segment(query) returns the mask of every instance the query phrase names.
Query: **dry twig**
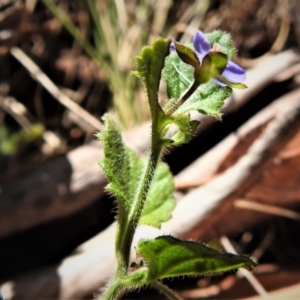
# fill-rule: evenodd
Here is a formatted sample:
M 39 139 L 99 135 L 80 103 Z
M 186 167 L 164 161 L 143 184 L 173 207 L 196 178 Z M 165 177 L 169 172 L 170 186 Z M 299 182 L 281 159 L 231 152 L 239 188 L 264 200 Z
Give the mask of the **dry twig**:
M 261 297 L 263 299 L 270 299 L 270 298 L 267 292 L 264 288 L 256 278 L 253 274 L 248 271 L 244 269 L 239 269 L 237 273 L 245 277 L 256 291 Z M 222 245 L 227 252 L 232 252 L 230 253 L 236 254 L 236 252 L 233 246 L 227 237 L 223 236 L 220 240 Z
M 88 125 L 92 131 L 97 130 L 103 130 L 103 124 L 96 118 L 90 114 L 76 103 L 73 101 L 62 92 L 38 66 L 19 48 L 13 47 L 10 51 L 13 56 L 29 71 L 33 78 L 34 78 L 55 98 L 63 105 L 80 117 L 84 124 Z
M 270 205 L 263 204 L 247 200 L 241 199 L 234 201 L 235 206 L 240 208 L 253 210 L 261 212 L 278 216 L 285 217 L 298 221 L 300 221 L 300 214 L 294 211 L 287 209 Z

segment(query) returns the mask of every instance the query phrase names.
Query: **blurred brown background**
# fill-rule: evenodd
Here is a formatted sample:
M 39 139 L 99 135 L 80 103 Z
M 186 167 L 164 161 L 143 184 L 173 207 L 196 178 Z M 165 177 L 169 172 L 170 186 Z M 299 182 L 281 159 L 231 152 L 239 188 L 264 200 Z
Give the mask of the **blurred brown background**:
M 300 135 L 299 131 L 300 93 L 299 85 L 300 3 L 296 0 L 265 0 L 177 1 L 139 0 L 101 1 L 0 0 L 0 270 L 1 294 L 8 299 L 90 299 L 95 291 L 104 284 L 114 266 L 113 241 L 115 213 L 113 199 L 104 194 L 105 179 L 96 162 L 102 157 L 101 144 L 94 139 L 94 133 L 102 129 L 101 116 L 108 111 L 114 114 L 125 134 L 126 143 L 140 153 L 147 151 L 149 116 L 145 96 L 138 82 L 129 74 L 134 65 L 132 57 L 138 54 L 142 45 L 149 44 L 155 36 L 172 37 L 184 43 L 189 42 L 197 29 L 208 32 L 218 28 L 229 32 L 238 51 L 236 61 L 247 70 L 247 90 L 237 92 L 227 101 L 222 123 L 206 117 L 197 136 L 188 144 L 170 151 L 165 158 L 174 174 L 179 205 L 174 217 L 163 229 L 180 237 L 186 237 L 226 246 L 229 239 L 237 252 L 252 255 L 260 264 L 253 273 L 258 282 L 250 284 L 239 273 L 211 278 L 189 279 L 169 282 L 170 286 L 177 289 L 186 299 L 255 299 L 258 294 L 276 299 L 300 299 L 300 250 L 299 206 L 300 194 Z M 132 294 L 130 299 L 158 299 L 152 290 L 146 290 L 138 294 Z M 181 219 L 186 219 L 185 226 L 181 225 Z

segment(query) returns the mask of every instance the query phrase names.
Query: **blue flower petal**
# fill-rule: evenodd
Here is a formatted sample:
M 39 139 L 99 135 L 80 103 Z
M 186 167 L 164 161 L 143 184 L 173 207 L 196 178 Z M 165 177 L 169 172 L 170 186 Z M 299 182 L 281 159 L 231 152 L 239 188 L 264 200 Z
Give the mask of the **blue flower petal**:
M 170 50 L 175 51 L 176 51 L 176 49 L 173 41 L 172 43 L 171 41 L 170 46 Z
M 222 74 L 227 80 L 233 83 L 241 83 L 245 81 L 246 79 L 246 74 L 243 68 L 231 61 L 228 61 L 227 65 L 225 69 Z
M 220 86 L 224 87 L 228 85 L 224 83 L 223 83 L 215 78 L 211 78 L 213 79 L 211 80 Z
M 197 31 L 193 38 L 193 45 L 201 61 L 203 61 L 202 60 L 206 54 L 210 52 L 211 48 L 210 44 L 208 40 L 205 36 L 201 31 Z

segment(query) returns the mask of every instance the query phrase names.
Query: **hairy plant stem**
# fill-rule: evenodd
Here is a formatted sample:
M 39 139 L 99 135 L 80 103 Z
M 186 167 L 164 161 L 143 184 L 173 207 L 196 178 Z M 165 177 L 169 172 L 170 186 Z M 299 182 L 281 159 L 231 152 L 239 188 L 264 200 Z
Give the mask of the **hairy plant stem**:
M 194 82 L 186 92 L 181 98 L 181 99 L 176 102 L 166 113 L 168 115 L 172 115 L 187 99 L 196 91 L 199 86 L 199 83 L 195 81 Z
M 150 283 L 151 286 L 159 291 L 165 295 L 168 299 L 173 300 L 182 300 L 184 299 L 177 294 L 177 293 L 170 289 L 170 288 L 159 281 L 155 281 Z
M 124 284 L 117 279 L 115 278 L 112 279 L 109 284 L 106 288 L 101 295 L 97 295 L 95 299 L 96 300 L 114 300 L 119 298 L 126 287 Z
M 98 296 L 95 300 L 115 300 L 119 298 L 122 294 L 146 284 L 147 268 L 142 268 L 132 273 L 130 273 L 122 278 L 119 278 L 115 277 L 111 280 L 109 285 L 107 287 L 103 292 L 103 294 Z
M 151 113 L 152 118 L 151 147 L 147 162 L 144 169 L 137 189 L 129 211 L 127 218 L 119 218 L 118 223 L 116 237 L 116 253 L 118 265 L 116 274 L 112 284 L 113 286 L 115 282 L 124 282 L 131 274 L 128 272 L 130 259 L 130 252 L 134 235 L 140 219 L 153 179 L 163 148 L 162 135 L 163 131 L 165 115 L 159 104 L 158 97 L 158 93 L 161 73 L 164 63 L 165 56 L 169 53 L 169 42 L 164 41 L 164 51 L 160 58 L 159 64 L 152 70 L 149 65 L 145 64 L 144 68 L 140 66 L 142 70 L 146 86 Z M 144 268 L 146 269 L 134 271 L 131 276 L 141 275 L 143 277 L 137 277 L 133 280 L 126 283 L 126 288 L 141 286 L 145 284 L 150 284 L 147 280 L 148 268 Z M 156 75 L 149 76 L 146 73 L 145 69 L 155 73 Z M 107 293 L 105 291 L 103 299 L 109 300 L 111 299 L 106 297 Z M 111 288 L 111 284 L 107 289 L 109 291 Z
M 133 202 L 132 207 L 129 213 L 128 222 L 123 226 L 119 223 L 116 242 L 116 253 L 118 262 L 117 277 L 123 277 L 127 272 L 129 265 L 130 251 L 132 242 L 135 232 L 137 226 L 139 222 L 141 215 L 153 178 L 162 150 L 162 146 L 159 139 L 159 135 L 157 129 L 156 122 L 152 122 L 152 133 L 151 148 L 149 156 L 146 167 L 143 174 L 139 187 L 136 194 L 137 195 Z

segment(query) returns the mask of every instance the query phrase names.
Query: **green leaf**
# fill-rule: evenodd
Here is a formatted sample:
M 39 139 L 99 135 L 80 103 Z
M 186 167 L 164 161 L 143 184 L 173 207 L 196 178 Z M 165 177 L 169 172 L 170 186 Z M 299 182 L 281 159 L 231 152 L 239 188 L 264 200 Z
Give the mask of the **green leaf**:
M 232 89 L 229 87 L 238 88 L 244 88 L 245 84 L 238 84 L 224 81 L 220 75 L 224 69 L 228 59 L 232 60 L 236 53 L 235 49 L 232 45 L 232 40 L 230 35 L 219 30 L 206 34 L 212 48 L 216 42 L 221 48 L 220 52 L 212 52 L 204 58 L 200 70 L 192 66 L 183 62 L 179 57 L 176 52 L 172 52 L 166 59 L 164 68 L 162 73 L 166 83 L 168 96 L 171 100 L 165 106 L 164 111 L 168 111 L 172 106 L 176 106 L 176 104 L 181 98 L 190 88 L 195 81 L 196 84 L 199 80 L 200 85 L 197 89 L 176 111 L 174 115 L 182 114 L 194 110 L 204 114 L 213 116 L 219 119 L 221 118 L 220 109 L 224 103 L 225 99 L 230 96 Z M 220 78 L 220 80 L 229 86 L 221 87 L 209 79 L 215 77 Z M 193 45 L 189 46 L 193 51 Z
M 222 47 L 221 52 L 226 54 L 227 55 L 229 60 L 233 60 L 236 54 L 236 50 L 233 46 L 232 44 L 232 40 L 231 35 L 220 30 L 216 30 L 212 32 L 205 34 L 205 35 L 209 41 L 211 46 L 212 46 L 216 43 L 220 45 Z
M 210 80 L 206 83 L 200 85 L 194 93 L 177 109 L 173 115 L 185 114 L 191 111 L 198 111 L 201 113 L 215 117 L 219 119 L 221 118 L 220 108 L 223 106 L 224 102 L 230 95 L 233 90 L 229 87 L 222 87 Z M 194 73 L 195 69 L 191 66 L 184 63 L 174 51 L 166 59 L 165 66 L 162 73 L 167 85 L 167 93 L 172 102 L 168 102 L 164 108 L 164 111 L 168 111 L 171 106 L 175 105 L 180 98 L 189 88 L 194 81 Z
M 137 251 L 148 263 L 148 281 L 172 277 L 188 275 L 196 275 L 211 274 L 234 270 L 238 268 L 245 268 L 250 270 L 257 265 L 248 257 L 241 255 L 236 255 L 228 253 L 222 253 L 203 244 L 191 241 L 183 241 L 170 236 L 162 236 L 152 240 L 142 240 L 139 242 Z
M 177 125 L 178 129 L 173 136 L 172 136 L 168 138 L 164 139 L 164 145 L 168 146 L 172 145 L 173 146 L 182 144 L 190 140 L 190 139 L 194 134 L 196 130 L 200 123 L 199 121 L 195 120 L 190 120 L 190 115 L 188 114 L 181 114 L 179 115 L 172 115 L 169 117 L 171 120 L 171 124 L 173 124 Z M 166 128 L 168 128 L 167 125 Z
M 120 218 L 126 219 L 139 184 L 142 171 L 145 163 L 145 159 L 139 157 L 130 149 L 125 146 L 122 140 L 121 134 L 117 126 L 110 115 L 106 114 L 103 118 L 105 122 L 105 131 L 97 134 L 97 137 L 102 141 L 105 157 L 99 162 L 109 181 L 109 183 L 106 188 L 108 191 L 116 196 L 118 204 L 118 213 Z M 174 187 L 173 178 L 166 163 L 160 163 L 157 168 L 149 191 L 146 203 L 141 216 L 140 223 L 160 228 L 161 224 L 171 218 L 171 213 L 176 204 L 173 195 Z
M 166 58 L 165 63 L 164 69 L 162 71 L 162 75 L 166 82 L 167 88 L 167 93 L 169 98 L 177 99 L 177 101 L 180 97 L 188 88 L 194 81 L 194 68 L 189 65 L 184 63 L 179 57 L 176 52 L 171 52 L 169 56 Z
M 221 114 L 220 110 L 223 105 L 225 100 L 229 97 L 232 91 L 231 87 L 222 87 L 218 85 L 212 81 L 210 81 L 201 85 L 192 96 L 179 107 L 173 115 L 177 115 L 187 113 L 193 110 L 198 111 L 206 115 L 212 116 L 218 119 L 221 119 Z
M 209 52 L 204 58 L 200 69 L 195 70 L 195 79 L 197 83 L 202 84 L 207 82 L 213 78 L 222 74 L 222 73 L 226 67 L 228 61 L 227 56 L 228 55 L 218 52 Z
M 106 175 L 109 181 L 109 183 L 106 188 L 110 192 L 116 196 L 118 203 L 118 209 L 119 215 L 123 216 L 130 207 L 133 195 L 135 191 L 142 167 L 135 154 L 124 145 L 120 131 L 110 115 L 106 114 L 103 118 L 105 123 L 105 131 L 97 134 L 97 138 L 101 140 L 103 144 L 104 154 L 105 156 L 99 163 Z
M 184 124 L 184 128 L 180 128 L 172 138 L 173 142 L 172 145 L 179 145 L 185 143 L 191 139 L 194 134 L 195 134 L 196 130 L 200 124 L 200 122 L 196 120 L 190 120 Z
M 216 79 L 225 84 L 233 88 L 239 89 L 243 89 L 247 88 L 247 85 L 242 83 L 236 83 L 228 81 L 225 77 L 220 75 L 221 76 L 216 76 Z
M 127 178 L 128 183 L 129 187 L 129 193 L 128 198 L 133 199 L 135 196 L 136 191 L 138 186 L 143 168 L 144 167 L 145 159 L 137 156 L 137 154 L 132 150 L 128 148 L 126 148 L 128 154 L 129 160 L 129 169 L 130 171 L 129 178 Z M 131 204 L 131 200 L 130 201 Z
M 173 177 L 166 163 L 160 163 L 157 168 L 153 179 L 151 187 L 148 194 L 147 200 L 140 219 L 140 224 L 144 224 L 159 228 L 161 227 L 161 223 L 166 221 L 170 219 L 172 215 L 170 214 L 176 205 L 175 199 L 173 195 L 174 190 L 174 186 Z
M 178 55 L 184 63 L 188 64 L 194 67 L 195 68 L 200 68 L 201 64 L 195 52 L 190 48 L 186 46 L 175 41 L 174 40 L 174 45 L 176 49 Z
M 139 56 L 136 56 L 136 70 L 132 73 L 141 79 L 145 85 L 147 92 L 150 107 L 152 115 L 152 118 L 158 118 L 158 114 L 161 113 L 161 108 L 158 101 L 158 92 L 161 76 L 161 72 L 164 66 L 165 58 L 169 53 L 170 39 L 157 38 L 152 44 L 151 46 L 147 46 L 143 48 Z

